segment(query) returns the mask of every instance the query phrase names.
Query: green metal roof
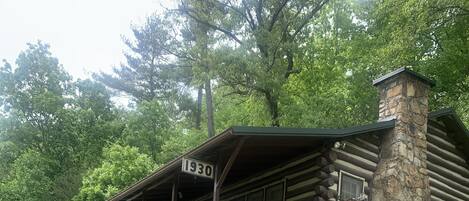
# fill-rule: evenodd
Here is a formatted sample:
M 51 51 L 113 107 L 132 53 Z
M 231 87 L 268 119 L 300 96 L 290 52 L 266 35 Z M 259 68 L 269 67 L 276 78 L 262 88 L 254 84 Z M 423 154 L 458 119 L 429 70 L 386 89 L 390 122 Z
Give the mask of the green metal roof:
M 231 128 L 233 134 L 236 135 L 259 136 L 266 136 L 307 137 L 332 138 L 338 138 L 376 131 L 391 128 L 393 128 L 395 124 L 395 120 L 389 120 L 365 125 L 339 129 L 321 128 L 297 128 L 275 127 L 257 127 L 239 126 L 235 126 Z

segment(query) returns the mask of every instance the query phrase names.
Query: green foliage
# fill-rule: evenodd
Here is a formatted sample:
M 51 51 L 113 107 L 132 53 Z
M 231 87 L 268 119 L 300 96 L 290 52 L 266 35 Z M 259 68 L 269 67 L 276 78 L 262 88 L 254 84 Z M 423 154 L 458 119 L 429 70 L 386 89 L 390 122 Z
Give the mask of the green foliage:
M 166 25 L 171 23 L 164 18 L 156 15 L 148 18 L 146 23 L 142 26 L 132 28 L 134 40 L 126 39 L 124 41 L 130 51 L 125 53 L 126 63 L 119 67 L 114 69 L 113 74 L 101 73 L 92 75 L 94 78 L 111 88 L 131 95 L 137 102 L 159 100 L 161 104 L 165 106 L 173 119 L 180 119 L 185 117 L 183 114 L 191 113 L 195 104 L 189 96 L 189 91 L 184 87 L 184 83 L 189 82 L 186 68 L 179 68 L 171 62 L 173 54 L 171 35 L 172 37 L 172 27 Z
M 145 176 L 154 169 L 154 164 L 150 157 L 144 154 L 139 153 L 138 149 L 127 146 L 123 146 L 115 144 L 104 150 L 102 163 L 96 168 L 87 173 L 84 177 L 82 186 L 78 195 L 72 199 L 76 201 L 94 201 L 105 200 L 120 190 Z
M 30 150 L 26 151 L 14 161 L 9 177 L 5 183 L 1 184 L 1 189 L 0 200 L 26 200 L 30 201 L 43 200 L 48 200 L 52 195 L 53 182 L 51 179 L 54 167 L 58 165 L 40 153 Z
M 188 18 L 197 21 L 199 25 L 223 35 L 219 40 L 214 33 L 210 36 L 218 41 L 217 47 L 221 47 L 215 57 L 218 61 L 215 65 L 219 68 L 218 73 L 221 85 L 231 87 L 233 92 L 242 95 L 251 96 L 249 95 L 262 96 L 269 112 L 272 126 L 279 126 L 282 113 L 279 108 L 279 99 L 283 94 L 282 87 L 287 81 L 291 74 L 298 72 L 299 68 L 294 64 L 297 57 L 303 54 L 298 48 L 304 41 L 312 30 L 307 27 L 327 1 L 320 0 L 310 1 L 297 1 L 293 2 L 283 1 L 263 1 L 259 3 L 253 0 L 247 1 L 238 1 L 225 0 L 221 1 L 205 1 L 199 4 L 193 4 L 182 2 L 180 9 Z
M 110 95 L 103 85 L 87 80 L 75 83 L 71 82 L 69 77 L 48 50 L 48 45 L 39 42 L 35 44 L 29 44 L 29 48 L 21 53 L 17 60 L 17 67 L 13 68 L 7 62 L 0 70 L 0 75 L 3 79 L 0 83 L 0 96 L 4 115 L 0 119 L 0 156 L 0 170 L 11 174 L 1 174 L 0 181 L 7 190 L 6 195 L 19 195 L 29 189 L 21 189 L 22 182 L 26 185 L 24 177 L 34 177 L 45 184 L 32 191 L 31 199 L 40 200 L 68 200 L 77 193 L 78 187 L 81 182 L 80 173 L 98 163 L 102 148 L 110 141 L 116 141 L 121 134 L 122 126 L 111 109 Z M 15 170 L 22 166 L 34 167 L 38 161 L 31 160 L 32 165 L 27 164 L 28 160 L 33 158 L 31 153 L 38 154 L 38 159 L 48 163 L 55 164 L 47 167 L 47 178 L 42 176 L 40 172 L 33 172 L 29 175 L 17 175 L 19 171 L 27 172 L 27 170 Z M 17 166 L 18 160 L 24 161 Z M 36 171 L 42 171 L 41 167 Z M 42 190 L 43 195 L 39 195 Z
M 0 172 L 6 173 L 4 174 L 0 174 L 0 181 L 4 180 L 4 179 L 8 178 L 8 173 L 14 161 L 21 153 L 21 151 L 18 146 L 14 143 L 10 141 L 2 141 L 4 140 L 0 141 Z
M 268 126 L 271 124 L 270 115 L 263 99 L 259 99 L 259 95 L 243 96 L 237 94 L 233 94 L 230 88 L 226 87 L 218 87 L 215 91 L 215 107 L 216 125 L 218 125 L 218 132 L 222 132 L 223 130 L 233 126 L 247 125 L 254 126 Z
M 47 114 L 53 114 L 62 108 L 65 103 L 65 101 L 62 95 L 66 94 L 69 86 L 70 77 L 59 64 L 57 59 L 51 56 L 48 45 L 39 42 L 36 44 L 28 44 L 29 48 L 25 51 L 21 52 L 16 61 L 17 67 L 13 71 L 10 64 L 6 63 L 2 69 L 2 77 L 6 77 L 1 83 L 1 96 L 6 106 L 15 108 L 30 118 L 29 121 L 35 121 L 38 123 L 43 123 L 44 119 L 50 119 Z
M 169 117 L 158 101 L 154 100 L 155 101 L 144 101 L 138 104 L 136 111 L 130 113 L 127 117 L 127 125 L 123 132 L 123 139 L 125 143 L 131 146 L 138 147 L 141 152 L 151 156 L 154 161 L 157 161 L 157 156 L 164 142 L 170 138 L 174 132 Z
M 413 66 L 417 71 L 423 72 L 437 81 L 437 86 L 432 91 L 430 106 L 433 110 L 444 107 L 452 106 L 461 114 L 466 114 L 469 110 L 467 96 L 469 92 L 469 86 L 467 80 L 469 76 L 469 34 L 469 2 L 462 0 L 446 0 L 442 1 L 434 0 L 418 1 L 387 1 L 375 4 L 375 8 L 370 17 L 375 20 L 369 20 L 374 40 L 378 45 L 373 49 L 375 68 L 393 68 L 397 66 Z M 467 118 L 463 116 L 464 122 L 469 122 Z
M 111 96 L 105 86 L 99 83 L 86 79 L 88 80 L 77 80 L 76 85 L 78 91 L 78 95 L 76 95 L 75 102 L 78 107 L 83 110 L 89 110 L 93 111 L 98 118 L 102 119 L 107 120 L 113 117 L 111 112 L 111 108 L 113 107 L 112 103 L 110 99 Z
M 70 118 L 67 122 L 71 125 L 72 130 L 70 132 L 74 133 L 74 137 L 79 142 L 74 147 L 74 156 L 73 158 L 85 168 L 96 165 L 99 161 L 95 160 L 101 156 L 102 147 L 114 142 L 120 138 L 125 125 L 123 121 L 118 118 L 120 115 L 117 110 L 113 110 L 113 106 L 110 100 L 110 94 L 102 84 L 89 80 L 80 80 L 75 84 L 77 87 L 77 94 L 74 95 L 73 107 L 68 110 L 71 114 Z
M 354 1 L 332 1 L 323 8 L 321 16 L 314 21 L 314 35 L 301 47 L 305 53 L 298 61 L 296 65 L 301 67 L 301 72 L 293 76 L 284 87 L 286 95 L 282 97 L 282 109 L 285 113 L 282 119 L 284 125 L 300 127 L 342 127 L 362 124 L 376 120 L 377 108 L 377 98 L 376 89 L 370 84 L 376 74 L 369 67 L 368 58 L 369 44 L 365 26 L 357 16 L 361 9 L 357 7 Z
M 36 44 L 28 44 L 29 48 L 21 53 L 16 62 L 18 67 L 13 70 L 7 62 L 0 70 L 3 77 L 8 78 L 0 83 L 1 92 L 0 96 L 3 101 L 3 106 L 10 115 L 10 130 L 6 132 L 4 138 L 18 143 L 25 148 L 30 149 L 34 149 L 47 155 L 54 155 L 58 159 L 64 159 L 64 155 L 70 154 L 70 152 L 65 146 L 75 143 L 69 140 L 71 137 L 62 131 L 67 128 L 62 123 L 60 116 L 65 114 L 64 107 L 67 100 L 64 98 L 69 92 L 70 78 L 59 64 L 57 59 L 51 56 L 48 45 L 39 42 Z
M 172 136 L 172 137 L 165 141 L 161 147 L 161 151 L 158 155 L 158 164 L 162 165 L 171 160 L 174 159 L 182 154 L 199 145 L 207 139 L 207 136 L 204 131 L 193 129 L 188 131 L 187 132 Z

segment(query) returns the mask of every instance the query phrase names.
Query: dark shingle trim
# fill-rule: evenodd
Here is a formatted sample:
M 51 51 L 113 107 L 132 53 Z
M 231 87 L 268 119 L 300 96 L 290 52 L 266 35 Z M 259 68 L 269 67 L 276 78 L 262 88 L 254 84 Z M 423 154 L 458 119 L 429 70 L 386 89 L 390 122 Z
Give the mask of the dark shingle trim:
M 236 135 L 261 136 L 273 136 L 310 137 L 331 138 L 344 137 L 358 134 L 371 132 L 391 128 L 393 128 L 395 124 L 395 120 L 389 120 L 365 125 L 347 128 L 336 129 L 318 128 L 295 128 L 273 127 L 252 127 L 238 126 L 232 127 L 233 134 Z
M 452 118 L 452 120 L 454 120 L 457 125 L 459 130 L 460 130 L 464 133 L 469 137 L 469 132 L 468 130 L 460 118 L 457 114 L 455 110 L 451 108 L 446 108 L 431 112 L 430 112 L 428 116 L 429 119 L 434 119 L 442 117 L 448 117 L 448 116 Z
M 405 67 L 402 67 L 398 69 L 389 73 L 374 80 L 373 81 L 373 86 L 375 86 L 381 83 L 386 80 L 391 78 L 401 73 L 406 73 L 415 77 L 419 79 L 432 87 L 434 87 L 436 83 L 432 80 L 428 78 Z

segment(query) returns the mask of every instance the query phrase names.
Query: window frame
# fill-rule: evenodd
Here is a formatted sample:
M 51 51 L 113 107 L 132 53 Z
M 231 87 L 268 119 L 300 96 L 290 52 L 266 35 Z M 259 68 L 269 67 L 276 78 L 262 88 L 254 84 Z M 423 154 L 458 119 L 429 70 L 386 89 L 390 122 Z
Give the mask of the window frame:
M 245 201 L 247 200 L 247 196 L 252 193 L 259 192 L 257 191 L 262 191 L 263 193 L 263 200 L 265 200 L 266 196 L 266 189 L 273 186 L 277 185 L 282 184 L 283 197 L 282 200 L 285 201 L 286 187 L 286 179 L 281 179 L 283 180 L 278 180 L 274 182 L 264 185 L 242 193 L 242 194 L 225 199 L 222 200 L 225 201 L 231 201 L 236 200 L 243 197 Z
M 342 184 L 342 175 L 345 175 L 361 181 L 362 183 L 361 195 L 362 194 L 364 194 L 365 186 L 366 181 L 365 178 L 361 177 L 345 171 L 341 170 L 339 172 L 339 177 L 338 184 L 337 189 L 338 187 L 337 193 L 338 191 L 338 196 L 339 200 L 341 198 Z

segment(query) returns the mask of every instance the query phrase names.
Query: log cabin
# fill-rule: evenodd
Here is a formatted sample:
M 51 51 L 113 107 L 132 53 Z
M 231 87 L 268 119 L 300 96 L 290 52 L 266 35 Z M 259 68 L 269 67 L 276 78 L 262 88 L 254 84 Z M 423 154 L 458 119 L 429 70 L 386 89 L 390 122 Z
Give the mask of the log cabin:
M 451 108 L 428 112 L 428 99 L 430 88 L 435 85 L 433 81 L 406 68 L 400 68 L 373 81 L 379 92 L 379 118 L 375 123 L 340 129 L 264 127 L 232 127 L 209 139 L 204 143 L 170 162 L 156 171 L 113 196 L 110 200 L 114 201 L 127 200 L 139 201 L 150 200 L 175 201 L 249 201 L 366 200 L 436 200 L 469 200 L 469 132 L 455 112 Z

